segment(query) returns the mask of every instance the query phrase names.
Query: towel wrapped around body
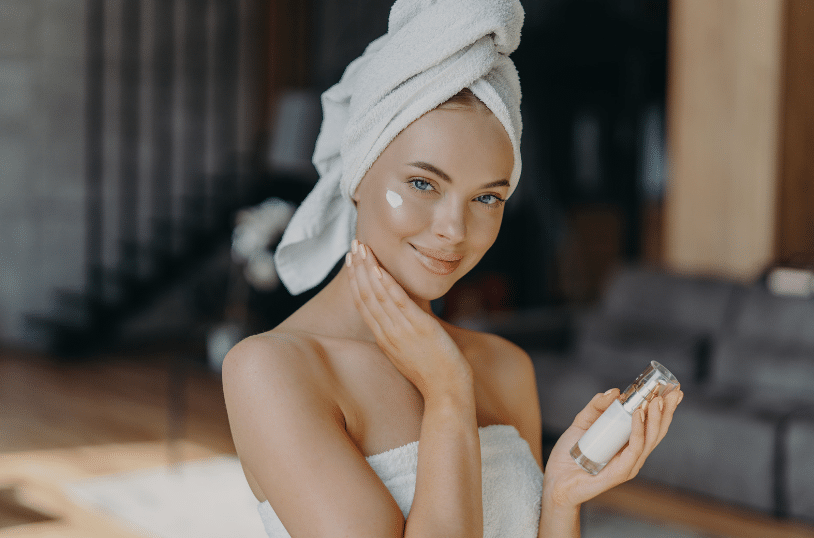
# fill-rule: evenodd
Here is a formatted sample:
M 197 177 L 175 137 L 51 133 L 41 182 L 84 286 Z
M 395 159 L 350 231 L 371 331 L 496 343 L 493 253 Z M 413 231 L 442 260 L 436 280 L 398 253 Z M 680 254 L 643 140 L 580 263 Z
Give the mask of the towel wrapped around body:
M 387 34 L 371 43 L 362 55 L 348 66 L 341 80 L 322 95 L 323 121 L 313 157 L 320 179 L 292 218 L 275 253 L 277 271 L 286 288 L 295 295 L 319 284 L 348 250 L 355 234 L 356 212 L 352 197 L 360 181 L 388 144 L 408 125 L 467 87 L 491 110 L 504 126 L 513 146 L 514 163 L 509 194 L 514 190 L 520 175 L 520 139 L 522 127 L 520 115 L 520 84 L 514 65 L 508 55 L 518 47 L 524 12 L 518 0 L 397 0 L 391 9 Z
M 482 466 L 482 491 L 484 526 L 484 538 L 533 538 L 537 536 L 541 511 L 541 502 L 543 474 L 532 454 L 529 446 L 512 425 L 493 425 L 479 428 Z M 405 517 L 409 515 L 415 492 L 419 441 L 365 458 L 393 496 Z M 267 501 L 257 506 L 269 538 L 291 538 L 271 506 Z

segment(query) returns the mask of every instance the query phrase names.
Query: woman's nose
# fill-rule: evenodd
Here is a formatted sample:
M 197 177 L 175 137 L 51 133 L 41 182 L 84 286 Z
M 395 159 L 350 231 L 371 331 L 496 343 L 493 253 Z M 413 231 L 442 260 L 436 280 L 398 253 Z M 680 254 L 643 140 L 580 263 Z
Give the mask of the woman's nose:
M 457 243 L 463 241 L 466 235 L 466 208 L 464 203 L 450 199 L 436 207 L 436 213 L 433 220 L 433 232 L 438 236 L 452 243 Z

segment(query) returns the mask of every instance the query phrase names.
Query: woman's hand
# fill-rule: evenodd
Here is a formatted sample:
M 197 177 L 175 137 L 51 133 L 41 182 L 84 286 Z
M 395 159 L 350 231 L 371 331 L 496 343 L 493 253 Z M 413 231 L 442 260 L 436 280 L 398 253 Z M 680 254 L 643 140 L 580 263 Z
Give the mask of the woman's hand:
M 424 396 L 449 389 L 456 380 L 471 385 L 472 368 L 452 339 L 437 320 L 418 306 L 406 293 L 390 274 L 381 268 L 369 247 L 354 240 L 351 251 L 346 255 L 346 263 L 355 306 L 373 333 L 380 348 L 401 373 L 418 388 Z
M 543 501 L 556 509 L 574 507 L 623 482 L 635 477 L 649 455 L 666 434 L 676 408 L 683 397 L 683 391 L 675 390 L 665 397 L 654 398 L 650 403 L 634 412 L 632 419 L 632 432 L 628 444 L 596 475 L 591 475 L 577 465 L 570 455 L 571 448 L 619 395 L 618 389 L 613 389 L 603 394 L 597 394 L 585 408 L 578 414 L 573 423 L 561 436 L 553 449 L 546 466 L 544 478 Z

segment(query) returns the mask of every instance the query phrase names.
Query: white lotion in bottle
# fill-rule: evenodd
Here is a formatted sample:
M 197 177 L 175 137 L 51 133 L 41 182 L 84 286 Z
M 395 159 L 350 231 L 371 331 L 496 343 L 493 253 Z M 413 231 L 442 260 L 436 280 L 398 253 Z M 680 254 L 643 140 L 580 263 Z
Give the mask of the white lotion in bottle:
M 570 454 L 581 467 L 591 474 L 596 475 L 628 441 L 632 430 L 632 415 L 637 409 L 657 396 L 664 396 L 679 385 L 677 379 L 664 367 L 656 361 L 652 362 L 623 393 L 606 410 L 591 426 L 577 443 L 572 447 Z

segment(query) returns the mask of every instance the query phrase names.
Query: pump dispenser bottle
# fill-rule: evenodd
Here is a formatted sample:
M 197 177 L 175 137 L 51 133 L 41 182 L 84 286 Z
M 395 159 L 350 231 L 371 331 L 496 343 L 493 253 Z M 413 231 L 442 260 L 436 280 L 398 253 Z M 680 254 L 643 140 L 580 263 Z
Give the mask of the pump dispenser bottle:
M 577 443 L 572 447 L 570 454 L 581 467 L 591 474 L 596 475 L 628 441 L 632 431 L 632 414 L 640 407 L 658 396 L 665 396 L 679 385 L 678 381 L 666 368 L 656 361 L 652 362 L 591 426 Z

